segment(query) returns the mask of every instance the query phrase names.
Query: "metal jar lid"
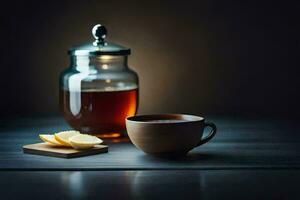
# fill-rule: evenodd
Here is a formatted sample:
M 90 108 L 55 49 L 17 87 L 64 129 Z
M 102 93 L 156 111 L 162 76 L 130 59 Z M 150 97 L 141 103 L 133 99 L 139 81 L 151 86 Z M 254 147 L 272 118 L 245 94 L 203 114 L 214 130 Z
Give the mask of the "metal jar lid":
M 107 32 L 106 27 L 100 24 L 98 24 L 93 27 L 92 32 L 93 36 L 96 40 L 92 43 L 88 43 L 81 45 L 73 47 L 72 48 L 68 50 L 68 54 L 71 55 L 81 56 L 98 55 L 129 55 L 130 53 L 130 49 L 126 47 L 112 43 L 108 42 L 105 40 Z

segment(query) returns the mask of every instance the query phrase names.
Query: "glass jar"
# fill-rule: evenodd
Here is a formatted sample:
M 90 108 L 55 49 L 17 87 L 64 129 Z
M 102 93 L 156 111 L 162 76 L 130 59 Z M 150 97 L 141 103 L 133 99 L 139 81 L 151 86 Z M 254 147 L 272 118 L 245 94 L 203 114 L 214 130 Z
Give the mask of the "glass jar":
M 76 46 L 68 51 L 71 61 L 69 67 L 60 74 L 60 108 L 66 121 L 75 129 L 84 133 L 93 134 L 103 138 L 113 138 L 120 137 L 125 129 L 125 119 L 136 114 L 138 105 L 138 75 L 127 66 L 127 58 L 130 53 L 130 49 L 122 46 L 107 42 L 105 39 L 107 32 L 104 26 L 99 24 L 93 27 L 92 33 L 95 39 L 93 43 Z

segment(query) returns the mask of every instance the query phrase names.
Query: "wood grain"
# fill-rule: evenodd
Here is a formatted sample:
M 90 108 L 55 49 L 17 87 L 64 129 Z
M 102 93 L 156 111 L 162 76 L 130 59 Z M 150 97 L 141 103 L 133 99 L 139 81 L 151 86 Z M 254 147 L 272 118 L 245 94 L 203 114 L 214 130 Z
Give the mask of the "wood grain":
M 147 200 L 151 199 L 158 200 L 167 200 L 165 199 L 178 200 L 188 199 L 197 200 L 211 200 L 236 199 L 249 200 L 258 199 L 273 200 L 300 199 L 299 186 L 300 170 L 287 170 L 182 170 L 178 171 L 174 170 L 168 171 L 164 170 L 160 171 L 72 171 L 0 171 L 0 185 L 1 199 L 6 200 L 38 199 L 49 200 L 87 199 L 122 200 Z
M 24 153 L 40 155 L 64 158 L 73 158 L 98 154 L 101 153 L 107 153 L 108 151 L 108 146 L 104 145 L 96 145 L 94 148 L 85 150 L 77 150 L 72 148 L 58 147 L 52 147 L 48 145 L 45 143 L 35 143 L 37 144 L 32 144 L 23 146 L 23 151 Z
M 22 146 L 33 143 L 40 142 L 38 138 L 38 134 L 43 133 L 52 133 L 61 130 L 66 130 L 71 129 L 65 124 L 63 118 L 52 118 L 24 119 L 0 122 L 0 170 L 109 170 L 173 170 L 177 169 L 181 170 L 186 169 L 190 170 L 205 169 L 252 169 L 265 168 L 269 169 L 296 168 L 300 168 L 300 128 L 297 121 L 277 119 L 251 118 L 207 117 L 207 120 L 215 122 L 218 127 L 218 133 L 212 141 L 191 151 L 186 157 L 179 159 L 166 159 L 149 156 L 136 148 L 131 143 L 123 142 L 109 143 L 109 153 L 66 160 L 58 158 L 32 155 L 23 153 Z

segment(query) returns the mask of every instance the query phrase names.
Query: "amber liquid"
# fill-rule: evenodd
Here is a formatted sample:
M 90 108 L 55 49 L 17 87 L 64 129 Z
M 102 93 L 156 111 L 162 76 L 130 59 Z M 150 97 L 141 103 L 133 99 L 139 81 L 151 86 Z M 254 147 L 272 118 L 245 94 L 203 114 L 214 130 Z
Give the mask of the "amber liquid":
M 60 88 L 60 107 L 66 121 L 75 129 L 85 133 L 96 135 L 103 138 L 113 138 L 120 137 L 125 129 L 125 119 L 136 114 L 138 102 L 138 89 L 119 91 L 91 91 L 71 92 Z

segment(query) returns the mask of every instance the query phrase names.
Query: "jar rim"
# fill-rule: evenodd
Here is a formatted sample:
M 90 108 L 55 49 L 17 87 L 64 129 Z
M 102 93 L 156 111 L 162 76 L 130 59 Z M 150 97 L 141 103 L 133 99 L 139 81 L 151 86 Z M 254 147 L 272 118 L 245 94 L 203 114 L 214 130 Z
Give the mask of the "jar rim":
M 118 45 L 111 43 L 108 44 L 99 46 L 94 46 L 90 44 L 86 44 L 74 47 L 68 50 L 68 54 L 71 55 L 85 56 L 92 55 L 129 55 L 131 54 L 131 50 L 128 48 Z

